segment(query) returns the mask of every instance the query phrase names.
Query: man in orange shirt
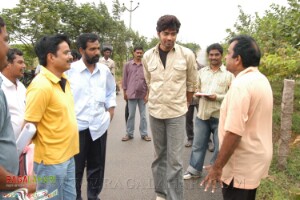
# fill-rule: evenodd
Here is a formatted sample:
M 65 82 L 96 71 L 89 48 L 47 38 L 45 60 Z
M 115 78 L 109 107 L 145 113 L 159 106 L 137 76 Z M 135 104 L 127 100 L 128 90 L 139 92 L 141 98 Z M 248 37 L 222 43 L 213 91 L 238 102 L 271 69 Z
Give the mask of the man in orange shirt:
M 217 158 L 206 178 L 202 181 L 201 185 L 206 183 L 205 192 L 211 185 L 213 193 L 215 189 L 217 181 L 223 184 L 222 193 L 225 200 L 241 199 L 254 200 L 256 195 L 256 190 L 260 183 L 261 179 L 267 176 L 272 158 L 272 152 L 273 148 L 272 141 L 272 121 L 273 99 L 272 90 L 268 79 L 258 70 L 261 54 L 258 46 L 252 37 L 244 35 L 240 35 L 230 40 L 226 62 L 227 70 L 233 73 L 236 77 L 233 81 L 231 86 L 221 106 L 219 128 L 219 134 L 220 150 Z

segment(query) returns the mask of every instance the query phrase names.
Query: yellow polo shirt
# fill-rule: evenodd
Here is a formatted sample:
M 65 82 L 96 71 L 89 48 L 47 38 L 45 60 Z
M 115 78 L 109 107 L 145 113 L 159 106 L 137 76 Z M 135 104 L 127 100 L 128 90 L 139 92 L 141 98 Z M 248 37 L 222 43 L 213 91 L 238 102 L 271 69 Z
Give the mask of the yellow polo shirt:
M 69 81 L 66 82 L 65 93 L 62 89 L 59 83 L 60 79 L 47 69 L 42 67 L 41 71 L 28 87 L 26 95 L 26 102 L 25 121 L 37 122 L 37 133 L 33 139 L 35 144 L 34 161 L 38 163 L 42 162 L 47 165 L 63 163 L 79 152 L 79 138 L 73 98 L 71 91 Z M 64 74 L 62 78 L 66 78 Z

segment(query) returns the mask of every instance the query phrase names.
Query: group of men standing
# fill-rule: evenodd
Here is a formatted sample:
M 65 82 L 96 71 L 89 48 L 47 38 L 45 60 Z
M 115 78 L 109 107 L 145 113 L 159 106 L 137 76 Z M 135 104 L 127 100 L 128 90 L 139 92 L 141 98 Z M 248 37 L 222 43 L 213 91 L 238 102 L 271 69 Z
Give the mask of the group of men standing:
M 207 50 L 210 65 L 201 69 L 198 73 L 195 56 L 192 51 L 175 43 L 181 24 L 174 15 L 163 15 L 157 22 L 157 34 L 160 42 L 144 54 L 141 47 L 134 48 L 134 59 L 125 65 L 123 75 L 124 99 L 128 101 L 129 115 L 125 137 L 121 140 L 126 141 L 133 138 L 135 110 L 138 105 L 141 115 L 140 130 L 141 138 L 147 141 L 152 141 L 148 135 L 145 111 L 148 104 L 150 127 L 152 134 L 155 153 L 155 157 L 151 167 L 154 181 L 157 200 L 183 200 L 183 179 L 201 175 L 205 153 L 211 132 L 214 137 L 215 150 L 208 170 L 208 174 L 201 184 L 206 184 L 205 191 L 211 186 L 214 193 L 217 181 L 224 184 L 222 190 L 224 199 L 255 199 L 256 189 L 259 185 L 261 179 L 267 175 L 272 157 L 272 92 L 268 79 L 257 70 L 261 56 L 259 48 L 253 38 L 242 35 L 231 39 L 226 58 L 226 68 L 222 64 L 223 48 L 218 44 L 210 45 Z M 100 53 L 100 45 L 98 35 L 91 33 L 86 33 L 79 36 L 76 43 L 82 58 L 73 63 L 68 36 L 60 34 L 41 38 L 35 45 L 35 51 L 42 66 L 41 71 L 27 89 L 24 121 L 36 125 L 37 131 L 33 139 L 35 144 L 34 171 L 38 177 L 55 176 L 57 181 L 53 184 L 24 185 L 31 191 L 46 189 L 50 192 L 57 190 L 57 195 L 52 199 L 82 199 L 81 187 L 84 168 L 87 168 L 87 198 L 97 200 L 103 186 L 107 135 L 107 130 L 113 117 L 116 104 L 116 87 L 113 75 L 108 67 L 99 63 Z M 16 189 L 18 185 L 13 188 L 6 187 L 5 176 L 16 176 L 18 172 L 18 160 L 14 135 L 7 103 L 7 97 L 0 88 L 0 147 L 1 151 L 0 162 L 0 192 Z M 184 145 L 186 119 L 185 115 L 198 85 L 199 108 L 195 122 L 195 133 L 189 167 L 184 175 L 182 157 Z M 0 66 L 1 72 L 7 65 L 6 57 L 8 50 L 6 26 L 2 18 L 0 18 Z M 12 81 L 13 87 L 18 87 L 16 78 Z M 3 80 L 0 76 L 0 86 Z M 23 66 L 24 61 L 18 63 Z
M 1 89 L 1 135 L 0 139 L 2 152 L 9 152 L 0 155 L 1 199 L 4 193 L 22 187 L 26 187 L 30 193 L 45 189 L 52 195 L 52 199 L 81 199 L 81 187 L 84 168 L 86 167 L 88 187 L 87 193 L 88 199 L 99 199 L 99 195 L 103 185 L 104 176 L 107 130 L 113 117 L 116 104 L 116 88 L 114 78 L 108 67 L 99 63 L 100 51 L 99 37 L 92 33 L 81 34 L 77 40 L 77 46 L 83 58 L 73 63 L 70 47 L 70 41 L 67 36 L 60 34 L 42 37 L 35 45 L 35 51 L 42 69 L 29 86 L 26 93 L 26 106 L 24 97 L 25 92 L 24 87 L 17 79 L 17 75 L 21 76 L 25 66 L 23 57 L 19 51 L 12 49 L 8 50 L 6 27 L 4 21 L 0 17 L 1 33 L 1 77 L 6 81 L 3 85 L 5 97 Z M 33 139 L 35 145 L 34 162 L 34 171 L 37 179 L 44 180 L 48 177 L 55 177 L 55 181 L 50 183 L 41 181 L 36 184 L 27 184 L 23 182 L 12 186 L 5 182 L 6 177 L 14 177 L 18 175 L 19 161 L 16 151 L 16 140 L 18 136 L 14 134 L 11 121 L 18 123 L 14 128 L 15 132 L 19 134 L 24 123 L 31 123 L 35 126 L 37 131 Z M 10 115 L 19 117 L 21 120 L 10 119 Z M 15 112 L 18 108 L 19 116 Z M 15 103 L 12 107 L 9 103 Z M 6 57 L 9 58 L 7 64 Z

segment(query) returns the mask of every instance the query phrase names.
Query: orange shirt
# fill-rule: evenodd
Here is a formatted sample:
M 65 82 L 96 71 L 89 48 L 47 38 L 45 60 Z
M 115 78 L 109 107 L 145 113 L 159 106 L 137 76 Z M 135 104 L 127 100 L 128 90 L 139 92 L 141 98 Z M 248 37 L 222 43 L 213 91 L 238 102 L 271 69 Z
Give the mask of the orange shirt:
M 249 67 L 238 74 L 234 80 L 221 106 L 219 126 L 219 135 L 220 147 L 221 147 L 226 131 L 228 131 L 241 136 L 241 140 L 239 144 L 223 169 L 222 177 L 222 181 L 229 185 L 233 178 L 234 180 L 234 187 L 242 189 L 254 189 L 258 187 L 262 178 L 267 176 L 272 158 L 273 149 L 272 140 L 272 121 L 273 99 L 272 90 L 269 82 L 265 76 L 258 71 L 257 67 Z

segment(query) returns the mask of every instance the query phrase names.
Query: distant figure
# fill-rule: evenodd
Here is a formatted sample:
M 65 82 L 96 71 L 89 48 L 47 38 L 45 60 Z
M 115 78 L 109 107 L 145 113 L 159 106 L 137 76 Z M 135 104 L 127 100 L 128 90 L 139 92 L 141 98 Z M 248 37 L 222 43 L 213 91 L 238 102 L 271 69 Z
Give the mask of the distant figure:
M 11 116 L 11 120 L 13 127 L 15 138 L 17 139 L 21 131 L 24 121 L 25 105 L 26 89 L 22 82 L 19 81 L 19 78 L 23 77 L 25 68 L 26 67 L 22 51 L 18 49 L 9 49 L 7 56 L 8 65 L 1 71 L 0 75 L 3 80 L 2 86 L 1 87 L 4 92 L 6 97 L 8 101 L 8 106 Z
M 115 83 L 116 81 L 115 72 L 116 66 L 114 60 L 111 59 L 112 49 L 108 47 L 104 47 L 101 52 L 102 52 L 103 58 L 102 56 L 99 60 L 99 63 L 105 64 L 110 70 L 115 79 Z M 119 86 L 116 82 L 116 94 L 118 94 L 120 90 Z
M 50 193 L 58 193 L 51 199 L 58 200 L 62 199 L 73 200 L 76 198 L 75 180 L 75 166 L 74 155 L 79 154 L 79 144 L 78 131 L 74 107 L 74 101 L 69 82 L 64 72 L 69 69 L 73 59 L 71 54 L 70 45 L 70 41 L 67 36 L 59 34 L 42 37 L 35 45 L 35 51 L 42 67 L 40 72 L 33 80 L 27 89 L 26 100 L 25 122 L 35 124 L 37 131 L 33 139 L 35 145 L 34 156 L 34 171 L 37 177 L 52 177 L 56 180 L 50 183 L 45 181 L 37 182 L 37 190 L 45 189 Z
M 152 169 L 154 181 L 155 191 L 157 195 L 157 200 L 183 200 L 183 162 L 182 157 L 184 145 L 185 131 L 185 114 L 190 103 L 196 87 L 196 82 L 197 66 L 194 53 L 188 49 L 175 43 L 181 24 L 175 16 L 171 15 L 164 15 L 158 20 L 156 29 L 160 42 L 154 47 L 147 51 L 144 55 L 143 61 L 145 76 L 149 92 L 148 105 L 150 117 L 150 125 L 152 132 L 154 147 L 156 155 L 152 165 Z
M 219 130 L 220 150 L 219 154 L 214 164 L 206 177 L 201 184 L 207 183 L 205 190 L 212 186 L 212 192 L 214 192 L 216 187 L 216 182 L 223 183 L 222 193 L 225 200 L 245 199 L 250 200 L 255 200 L 256 192 L 262 178 L 267 177 L 272 157 L 272 124 L 273 96 L 271 87 L 267 78 L 258 70 L 261 54 L 258 45 L 252 37 L 244 35 L 239 35 L 230 40 L 229 44 L 228 53 L 226 56 L 226 64 L 227 70 L 233 73 L 235 77 L 221 107 Z
M 219 150 L 218 141 L 218 130 L 220 110 L 221 104 L 229 88 L 233 78 L 233 74 L 227 71 L 225 67 L 222 63 L 223 49 L 221 45 L 217 43 L 207 46 L 207 53 L 209 62 L 209 66 L 202 68 L 198 73 L 198 92 L 202 93 L 197 97 L 200 97 L 199 102 L 199 107 L 196 119 L 195 120 L 195 131 L 191 154 L 190 158 L 189 165 L 183 177 L 184 179 L 197 178 L 201 176 L 209 140 L 212 132 L 213 134 L 213 139 L 215 147 L 214 150 L 213 155 L 210 161 L 210 165 L 213 164 L 217 156 Z
M 133 54 L 134 59 L 129 61 L 124 65 L 123 72 L 123 81 L 122 85 L 124 92 L 124 98 L 128 104 L 129 115 L 128 120 L 126 126 L 127 126 L 126 130 L 127 134 L 122 138 L 122 141 L 127 141 L 133 138 L 134 129 L 135 125 L 135 119 L 136 107 L 138 106 L 140 114 L 140 123 L 139 127 L 140 134 L 142 139 L 146 141 L 151 141 L 151 139 L 148 135 L 147 129 L 146 110 L 146 104 L 148 101 L 147 89 L 147 85 L 144 77 L 143 66 L 141 60 L 144 52 L 142 47 L 134 47 Z
M 102 56 L 104 56 L 99 59 L 99 62 L 106 65 L 110 70 L 114 77 L 115 75 L 115 62 L 109 57 L 111 57 L 112 49 L 108 47 L 104 47 L 102 50 Z
M 77 48 L 82 56 L 80 60 L 72 63 L 71 68 L 67 73 L 71 84 L 75 104 L 75 108 L 79 131 L 80 153 L 75 156 L 76 168 L 76 187 L 77 197 L 73 199 L 82 200 L 81 189 L 83 176 L 86 166 L 87 192 L 87 199 L 97 200 L 103 186 L 104 178 L 106 152 L 107 130 L 113 118 L 116 104 L 116 94 L 114 77 L 107 66 L 99 63 L 100 49 L 100 40 L 97 34 L 91 33 L 82 33 L 77 39 Z
M 73 58 L 73 62 L 74 62 L 81 59 L 81 55 L 77 50 L 73 49 L 72 51 L 71 49 L 71 53 Z

